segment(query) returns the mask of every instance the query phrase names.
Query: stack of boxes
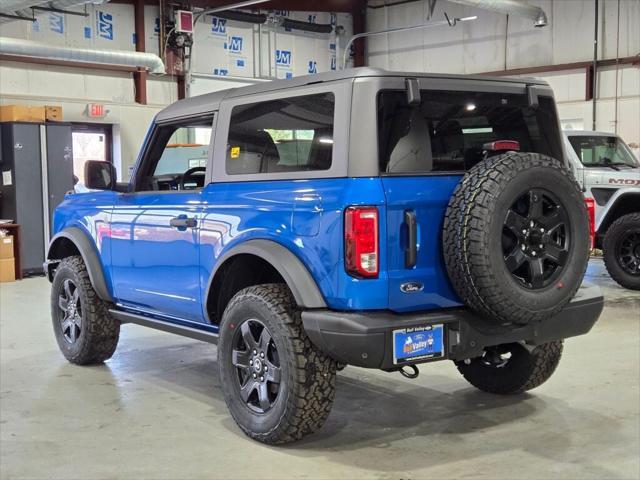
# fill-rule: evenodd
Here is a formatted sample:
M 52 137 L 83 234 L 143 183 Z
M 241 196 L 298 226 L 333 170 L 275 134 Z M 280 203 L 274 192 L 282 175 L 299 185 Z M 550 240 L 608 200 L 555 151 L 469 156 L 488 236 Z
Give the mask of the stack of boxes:
M 50 105 L 42 106 L 10 105 L 0 106 L 0 122 L 33 122 L 37 123 L 52 122 L 57 122 L 62 121 L 62 107 Z
M 14 242 L 13 236 L 8 235 L 7 231 L 0 229 L 0 283 L 8 282 L 12 282 L 16 280 L 15 273 Z

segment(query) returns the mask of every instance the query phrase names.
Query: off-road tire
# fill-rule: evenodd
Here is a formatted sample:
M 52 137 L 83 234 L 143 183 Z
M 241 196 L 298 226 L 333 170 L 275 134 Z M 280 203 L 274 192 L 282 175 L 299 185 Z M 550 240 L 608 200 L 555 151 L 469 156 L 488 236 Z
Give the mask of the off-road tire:
M 69 362 L 80 365 L 85 365 L 101 363 L 110 358 L 115 351 L 119 340 L 120 323 L 109 314 L 109 303 L 99 298 L 92 285 L 85 265 L 81 256 L 71 256 L 63 259 L 56 269 L 52 284 L 51 297 L 51 312 L 54 331 L 58 345 L 62 353 Z M 69 343 L 65 338 L 61 324 L 61 311 L 59 307 L 59 297 L 63 288 L 63 283 L 66 279 L 70 279 L 78 290 L 81 309 L 80 321 L 81 326 L 79 335 L 73 344 Z
M 329 415 L 335 396 L 336 362 L 315 348 L 303 329 L 300 313 L 289 289 L 284 284 L 265 284 L 246 288 L 236 294 L 225 309 L 220 326 L 220 336 L 218 348 L 218 363 L 222 388 L 227 405 L 235 421 L 245 434 L 254 439 L 267 444 L 281 444 L 295 441 L 318 430 Z M 231 360 L 235 330 L 248 319 L 257 319 L 267 328 L 277 349 L 281 368 L 281 381 L 278 394 L 272 407 L 264 413 L 253 412 L 241 397 L 236 372 Z
M 635 212 L 621 217 L 611 224 L 605 235 L 603 247 L 603 254 L 605 266 L 610 276 L 620 285 L 625 288 L 633 290 L 640 290 L 640 275 L 634 275 L 626 271 L 620 264 L 618 260 L 618 251 L 623 235 L 628 234 L 633 231 L 640 233 L 640 212 Z
M 587 211 L 581 191 L 573 176 L 559 161 L 541 154 L 511 152 L 493 157 L 481 162 L 468 171 L 451 196 L 445 216 L 443 228 L 443 253 L 448 275 L 454 289 L 463 302 L 486 320 L 497 325 L 524 324 L 549 318 L 559 312 L 574 296 L 582 281 L 587 267 L 589 251 L 589 232 Z M 525 189 L 542 189 L 555 195 L 563 205 L 570 220 L 568 227 L 571 237 L 567 260 L 556 281 L 546 287 L 533 290 L 525 288 L 514 278 L 506 267 L 501 244 L 507 212 Z
M 512 350 L 512 356 L 503 367 L 492 367 L 485 364 L 481 357 L 470 360 L 470 363 L 456 362 L 456 366 L 465 379 L 472 385 L 480 390 L 491 393 L 504 395 L 522 393 L 537 387 L 549 379 L 556 369 L 561 358 L 563 347 L 563 341 L 554 341 L 537 346 L 531 351 L 519 343 L 508 345 Z

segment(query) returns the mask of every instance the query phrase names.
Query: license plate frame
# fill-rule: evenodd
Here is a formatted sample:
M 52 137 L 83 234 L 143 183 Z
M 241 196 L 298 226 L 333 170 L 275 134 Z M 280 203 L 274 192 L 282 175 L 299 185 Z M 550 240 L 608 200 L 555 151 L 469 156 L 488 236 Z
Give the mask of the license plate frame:
M 391 337 L 393 352 L 393 361 L 394 365 L 400 365 L 428 361 L 438 360 L 446 358 L 445 341 L 445 336 L 446 332 L 444 324 L 433 324 L 431 325 L 423 325 L 393 330 Z

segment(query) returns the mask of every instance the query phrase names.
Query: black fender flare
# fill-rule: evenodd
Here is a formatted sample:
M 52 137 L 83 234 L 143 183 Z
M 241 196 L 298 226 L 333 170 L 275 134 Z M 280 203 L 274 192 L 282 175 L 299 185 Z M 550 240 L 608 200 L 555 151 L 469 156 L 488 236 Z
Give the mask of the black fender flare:
M 56 255 L 56 248 L 62 238 L 67 239 L 73 243 L 81 255 L 88 272 L 91 283 L 100 299 L 110 302 L 114 302 L 106 283 L 104 272 L 98 253 L 92 240 L 79 227 L 69 227 L 59 232 L 51 239 L 47 253 L 47 263 L 45 266 L 45 271 L 51 281 L 51 275 L 49 265 L 62 259 Z
M 316 282 L 306 267 L 296 255 L 282 245 L 270 240 L 254 239 L 245 242 L 233 247 L 218 258 L 209 279 L 206 292 L 208 296 L 216 274 L 222 265 L 232 257 L 242 254 L 250 254 L 261 258 L 274 267 L 282 277 L 291 291 L 298 306 L 309 309 L 328 308 Z
M 626 202 L 640 201 L 640 189 L 630 191 L 625 191 L 618 196 L 608 208 L 603 219 L 601 221 L 599 227 L 596 232 L 597 235 L 604 235 L 611 225 L 614 222 L 621 216 L 618 210 L 623 209 L 623 214 L 630 213 L 621 205 L 628 203 Z M 640 203 L 636 204 L 640 207 Z

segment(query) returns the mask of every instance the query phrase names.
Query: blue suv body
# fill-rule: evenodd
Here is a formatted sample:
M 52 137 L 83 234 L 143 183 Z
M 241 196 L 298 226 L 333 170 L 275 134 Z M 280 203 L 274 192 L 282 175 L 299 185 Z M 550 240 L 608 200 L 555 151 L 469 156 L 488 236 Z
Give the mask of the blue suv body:
M 505 138 L 499 130 L 522 116 L 528 150 L 564 158 L 552 93 L 546 84 L 533 80 L 394 73 L 373 69 L 354 69 L 233 89 L 179 101 L 156 115 L 128 184 L 118 184 L 112 165 L 89 161 L 85 172 L 87 187 L 103 190 L 69 195 L 56 211 L 46 270 L 54 284 L 52 308 L 59 343 L 70 360 L 83 363 L 69 345 L 90 330 L 90 319 L 71 323 L 68 305 L 77 300 L 73 315 L 93 298 L 113 324 L 134 323 L 217 343 L 236 305 L 236 295 L 261 285 L 281 285 L 291 297 L 291 324 L 332 376 L 344 364 L 406 372 L 418 363 L 445 358 L 461 361 L 482 356 L 488 347 L 516 342 L 533 346 L 588 332 L 600 313 L 603 301 L 597 289 L 585 288 L 560 312 L 539 323 L 484 330 L 485 318 L 464 302 L 452 284 L 443 255 L 443 227 L 449 204 L 465 173 L 486 157 L 486 151 L 472 146 Z M 284 379 L 260 390 L 258 382 L 241 407 L 232 407 L 234 391 L 238 395 L 271 364 L 284 360 L 285 344 L 275 356 L 277 332 L 263 320 L 251 339 L 236 341 L 233 359 L 262 340 L 261 327 L 274 338 L 262 357 L 251 357 L 247 372 L 259 364 L 258 376 L 241 373 L 237 390 L 230 388 L 227 399 L 236 421 L 251 437 L 268 442 L 290 441 L 316 428 L 292 428 L 280 436 L 260 426 L 279 400 L 272 385 L 286 385 Z M 56 285 L 56 277 L 67 257 L 82 263 L 94 295 L 83 300 L 81 275 L 70 273 Z M 537 122 L 528 112 L 533 91 L 536 100 Z M 501 119 L 493 121 L 493 111 L 503 108 Z M 320 425 L 325 416 L 308 413 Z M 113 352 L 107 354 L 93 356 L 88 360 L 102 360 Z M 418 112 L 435 112 L 427 121 Z

